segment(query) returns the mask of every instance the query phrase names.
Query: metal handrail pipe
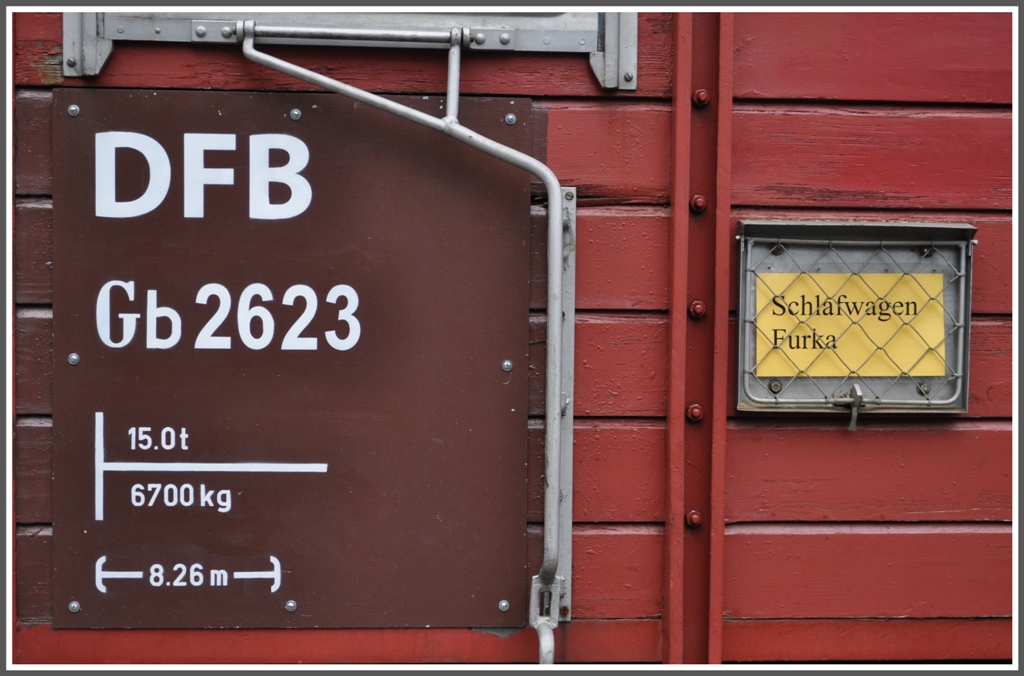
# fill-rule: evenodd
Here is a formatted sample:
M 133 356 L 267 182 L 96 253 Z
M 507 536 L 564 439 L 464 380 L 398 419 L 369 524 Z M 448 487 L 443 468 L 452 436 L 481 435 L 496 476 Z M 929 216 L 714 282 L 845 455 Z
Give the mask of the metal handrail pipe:
M 452 28 L 450 35 L 451 44 L 448 53 L 448 72 L 446 106 L 446 117 L 457 123 L 459 106 L 459 93 L 461 53 L 461 30 L 457 28 Z
M 444 131 L 444 122 L 440 119 L 430 115 L 319 74 L 254 49 L 255 30 L 252 21 L 246 21 L 244 27 L 244 37 L 242 45 L 243 54 L 252 61 L 332 92 L 340 94 L 366 104 L 439 131 Z
M 539 646 L 539 664 L 554 664 L 554 654 L 555 642 L 552 624 L 546 621 L 541 621 L 536 628 L 538 634 Z
M 401 42 L 414 42 L 448 44 L 452 33 L 448 30 L 416 30 L 304 27 L 276 26 L 259 25 L 255 27 L 254 36 L 261 38 L 290 38 L 336 40 L 355 40 Z
M 258 51 L 254 48 L 255 24 L 252 20 L 243 22 L 243 54 L 252 61 L 327 90 L 337 93 L 444 133 L 470 146 L 531 173 L 544 184 L 548 197 L 548 280 L 545 421 L 545 462 L 544 555 L 539 577 L 543 584 L 550 585 L 555 581 L 559 558 L 560 444 L 561 400 L 561 378 L 562 302 L 561 283 L 563 251 L 562 197 L 560 184 L 554 173 L 539 160 L 482 136 L 463 126 L 453 117 L 437 118 Z M 450 57 L 449 73 L 458 76 L 458 50 Z M 453 51 L 459 47 L 454 36 L 457 29 L 445 33 Z M 453 97 L 449 81 L 449 99 Z M 455 86 L 454 97 L 459 96 Z

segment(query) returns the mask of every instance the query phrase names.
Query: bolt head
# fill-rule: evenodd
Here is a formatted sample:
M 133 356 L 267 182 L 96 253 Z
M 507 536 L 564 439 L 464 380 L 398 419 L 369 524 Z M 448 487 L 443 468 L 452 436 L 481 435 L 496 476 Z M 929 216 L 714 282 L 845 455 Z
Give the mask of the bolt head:
M 221 30 L 221 35 L 226 39 L 231 37 L 234 31 L 233 31 L 232 27 L 228 26 L 224 26 Z
M 292 109 L 289 114 L 290 118 L 293 120 L 299 120 L 302 116 L 302 112 L 298 109 Z
M 486 39 L 486 35 L 482 33 L 478 33 L 474 36 L 474 40 L 476 44 L 481 45 L 485 43 Z
M 285 607 L 286 611 L 290 612 L 295 612 L 297 608 L 297 604 L 294 600 L 290 600 L 285 603 Z
M 700 511 L 696 510 L 690 510 L 686 516 L 686 522 L 689 526 L 694 528 L 699 527 L 702 523 L 702 515 Z
M 506 600 L 501 600 L 498 605 L 499 610 L 502 612 L 507 612 L 510 608 L 510 603 Z
M 693 92 L 692 98 L 693 104 L 697 107 L 706 107 L 710 101 L 710 96 L 706 89 L 698 89 Z
M 780 381 L 776 380 L 770 380 L 768 387 L 769 391 L 774 394 L 778 394 L 782 389 L 782 385 Z
M 124 27 L 122 26 L 118 26 L 117 28 L 117 32 L 120 34 L 124 33 Z
M 632 81 L 634 77 L 633 73 L 629 72 L 626 72 L 623 77 L 626 82 L 632 82 Z
M 73 104 L 69 106 L 68 110 L 68 114 L 73 117 L 78 116 L 80 112 L 79 106 Z
M 504 120 L 507 125 L 514 125 L 517 120 L 516 114 L 510 113 L 505 116 Z
M 570 612 L 570 608 L 567 606 L 562 606 L 560 609 L 560 615 L 562 618 L 566 618 L 569 616 Z
M 501 366 L 503 371 L 510 372 L 513 368 L 513 362 L 510 360 L 504 360 Z
M 511 35 L 508 33 L 502 33 L 499 37 L 499 41 L 504 45 L 508 45 L 511 40 Z
M 917 387 L 919 394 L 926 396 L 930 393 L 930 387 L 929 383 L 925 382 L 920 382 Z
M 77 365 L 80 361 L 80 356 L 76 353 L 71 353 L 68 357 L 69 364 L 73 365 Z
M 198 26 L 195 30 L 196 35 L 199 37 L 203 37 L 206 35 L 207 31 L 205 27 L 203 26 Z
M 71 601 L 68 607 L 70 612 L 74 613 L 78 613 L 81 609 L 81 604 L 77 601 Z
M 71 67 L 75 67 L 75 66 L 77 62 L 75 58 L 71 57 L 66 60 L 66 62 L 67 66 Z
M 698 404 L 691 404 L 687 409 L 686 414 L 688 419 L 693 422 L 698 422 L 702 420 L 703 416 L 703 411 L 702 407 Z
M 702 195 L 697 194 L 692 197 L 690 201 L 690 209 L 695 213 L 701 213 L 705 211 L 707 207 L 707 199 Z
M 695 300 L 690 303 L 688 310 L 691 317 L 695 319 L 702 319 L 706 314 L 706 306 L 704 302 L 700 300 Z

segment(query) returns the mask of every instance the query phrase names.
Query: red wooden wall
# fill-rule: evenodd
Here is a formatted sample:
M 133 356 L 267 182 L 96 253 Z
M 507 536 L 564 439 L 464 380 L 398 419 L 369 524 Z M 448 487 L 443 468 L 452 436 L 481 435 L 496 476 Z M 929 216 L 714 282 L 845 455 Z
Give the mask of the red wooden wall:
M 1011 16 L 1007 14 L 757 14 L 735 15 L 731 225 L 744 218 L 966 222 L 978 227 L 974 275 L 969 414 L 952 416 L 861 418 L 856 432 L 848 432 L 846 419 L 728 414 L 722 483 L 721 658 L 726 661 L 911 660 L 1010 659 L 1012 643 L 1011 248 L 1011 161 L 1012 99 Z M 728 274 L 730 310 L 735 311 L 735 254 Z M 734 401 L 735 361 L 728 379 L 730 406 Z
M 655 662 L 682 658 L 681 629 L 686 628 L 685 657 L 712 661 L 1009 659 L 1011 642 L 1011 362 L 1010 15 L 740 14 L 719 21 L 665 13 L 642 13 L 637 93 L 606 93 L 598 88 L 583 56 L 465 54 L 462 81 L 463 94 L 532 96 L 535 153 L 578 193 L 573 620 L 556 633 L 556 662 Z M 970 413 L 959 417 L 861 419 L 859 432 L 847 433 L 844 419 L 735 414 L 734 252 L 723 248 L 739 218 L 968 221 L 979 228 L 973 302 Z M 537 637 L 531 629 L 506 637 L 466 629 L 381 630 L 55 631 L 50 626 L 51 277 L 51 91 L 54 86 L 308 90 L 308 86 L 246 61 L 237 50 L 165 44 L 119 44 L 100 77 L 63 79 L 60 68 L 61 14 L 22 14 L 14 20 L 15 128 L 15 573 L 14 662 L 535 662 Z M 702 581 L 683 576 L 676 552 L 683 526 L 673 516 L 687 503 L 677 480 L 683 471 L 669 447 L 670 423 L 674 322 L 685 321 L 679 275 L 699 275 L 723 301 L 707 322 L 722 339 L 702 365 L 721 410 L 704 422 L 715 445 L 710 495 L 689 497 L 712 500 L 701 534 L 711 545 L 710 568 Z M 718 122 L 718 210 L 715 258 L 680 266 L 680 222 L 680 157 L 688 157 L 689 118 L 679 114 L 676 71 L 692 67 L 695 74 L 714 71 L 729 96 Z M 444 94 L 445 55 L 401 50 L 279 48 L 277 53 L 343 81 L 374 91 Z M 544 208 L 537 202 L 533 223 L 530 466 L 531 573 L 539 566 L 543 470 Z M 700 60 L 721 53 L 722 73 Z M 687 606 L 700 588 L 711 600 Z

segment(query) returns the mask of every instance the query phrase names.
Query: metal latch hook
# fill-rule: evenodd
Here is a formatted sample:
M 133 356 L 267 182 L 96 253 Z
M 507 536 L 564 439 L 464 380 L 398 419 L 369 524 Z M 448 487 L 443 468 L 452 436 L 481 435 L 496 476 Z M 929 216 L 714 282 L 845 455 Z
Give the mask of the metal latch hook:
M 850 394 L 853 400 L 851 404 L 851 421 L 848 429 L 851 431 L 856 431 L 857 427 L 857 420 L 859 408 L 863 405 L 863 395 L 859 384 L 853 384 Z

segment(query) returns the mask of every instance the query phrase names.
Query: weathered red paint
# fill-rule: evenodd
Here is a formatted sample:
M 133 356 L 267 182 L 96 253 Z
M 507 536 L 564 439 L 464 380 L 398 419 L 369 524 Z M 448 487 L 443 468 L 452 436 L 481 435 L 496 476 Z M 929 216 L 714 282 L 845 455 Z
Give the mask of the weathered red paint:
M 682 663 L 684 659 L 684 634 L 686 587 L 684 576 L 685 452 L 685 418 L 686 392 L 683 386 L 687 359 L 686 338 L 688 326 L 681 309 L 687 302 L 688 257 L 686 229 L 687 221 L 686 210 L 679 207 L 689 192 L 690 178 L 689 143 L 691 112 L 690 105 L 693 23 L 692 13 L 679 13 L 676 18 L 671 150 L 672 154 L 670 187 L 673 205 L 670 236 L 669 331 L 667 424 L 665 486 L 666 517 L 665 522 L 665 562 L 662 661 L 666 663 Z
M 1012 113 L 1007 109 L 936 108 L 853 105 L 836 106 L 748 103 L 734 106 L 733 127 L 733 205 L 876 208 L 1010 209 L 1012 193 Z
M 867 662 L 898 661 L 920 662 L 966 660 L 1004 660 L 1011 654 L 1013 642 L 1013 623 L 1011 618 L 936 619 L 865 619 L 791 620 L 728 620 L 724 622 L 723 659 L 730 662 L 808 662 L 847 661 Z
M 249 663 L 292 664 L 451 663 L 527 663 L 536 661 L 538 648 L 536 633 L 527 629 L 505 638 L 481 630 L 461 629 L 345 630 L 153 630 L 55 631 L 48 625 L 15 628 L 13 662 L 24 664 L 216 664 Z M 563 622 L 556 631 L 556 662 L 657 662 L 660 624 L 657 619 Z
M 15 368 L 14 385 L 17 395 L 15 401 L 15 414 L 20 415 L 31 415 L 35 414 L 48 415 L 52 413 L 52 312 L 50 308 L 23 307 L 15 309 L 14 334 Z
M 739 524 L 725 527 L 724 618 L 949 617 L 1011 616 L 1012 526 L 1007 523 L 983 524 L 957 523 L 886 523 L 824 524 L 784 523 L 776 524 Z
M 820 13 L 737 13 L 735 40 L 735 96 L 741 99 L 833 99 L 843 101 L 883 101 L 973 103 L 1010 103 L 1012 99 L 1012 13 L 994 13 Z
M 29 198 L 16 200 L 14 208 L 14 249 L 18 254 L 14 260 L 14 299 L 17 304 L 52 304 L 52 201 L 45 199 Z
M 574 426 L 574 465 L 573 516 L 578 523 L 660 523 L 665 519 L 664 497 L 661 487 L 664 481 L 665 465 L 665 426 L 662 421 L 619 419 L 579 419 Z M 528 521 L 542 522 L 543 510 L 543 457 L 544 431 L 543 420 L 532 419 L 529 431 L 529 452 Z
M 871 419 L 864 415 L 858 422 L 858 431 L 850 432 L 843 424 L 827 425 L 819 421 L 733 420 L 727 430 L 729 450 L 725 463 L 726 523 L 773 522 L 1011 521 L 1012 517 L 1012 428 L 1009 420 L 949 421 Z
M 579 524 L 573 528 L 573 618 L 589 619 L 656 618 L 662 614 L 662 554 L 664 547 L 663 528 L 659 525 L 642 524 L 602 525 Z M 540 537 L 542 530 L 538 528 L 530 539 L 530 568 L 535 571 L 541 562 L 542 545 Z
M 549 165 L 563 184 L 576 186 L 580 198 L 614 196 L 617 203 L 665 203 L 668 197 L 670 149 L 666 141 L 670 134 L 671 109 L 667 105 L 648 103 L 600 103 L 561 102 L 547 104 L 548 125 L 547 154 Z M 596 138 L 604 139 L 599 143 L 587 142 Z
M 734 352 L 728 352 L 730 325 L 728 320 L 729 288 L 727 277 L 733 255 L 733 241 L 728 225 L 732 201 L 733 121 L 733 50 L 734 14 L 723 13 L 720 20 L 719 57 L 719 97 L 721 101 L 718 117 L 716 201 L 718 206 L 715 216 L 715 314 L 713 363 L 716 374 L 729 373 L 729 363 L 734 363 Z M 728 387 L 720 376 L 713 379 L 712 389 L 713 411 L 711 430 L 711 505 L 709 530 L 710 544 L 708 659 L 709 663 L 720 663 L 722 659 L 722 634 L 724 567 L 725 458 L 727 451 L 726 420 L 732 409 L 727 403 Z
M 575 394 L 575 417 L 610 417 L 627 416 L 660 417 L 665 415 L 667 378 L 664 368 L 667 348 L 667 323 L 662 315 L 632 313 L 600 314 L 576 313 Z M 530 321 L 530 390 L 529 410 L 531 415 L 543 415 L 544 349 L 545 323 L 543 316 L 533 315 Z
M 15 514 L 22 523 L 31 523 L 42 524 L 52 523 L 52 419 L 48 417 L 20 417 L 13 429 L 14 445 L 13 457 Z
M 668 208 L 645 206 L 578 207 L 576 246 L 577 258 L 576 281 L 576 308 L 580 310 L 665 310 L 668 306 L 669 253 L 668 249 L 669 213 Z M 539 310 L 546 307 L 547 278 L 546 263 L 547 210 L 535 207 L 531 235 L 531 309 Z
M 13 132 L 14 146 L 14 192 L 19 195 L 49 195 L 52 191 L 52 91 L 16 90 L 15 105 L 16 114 Z

